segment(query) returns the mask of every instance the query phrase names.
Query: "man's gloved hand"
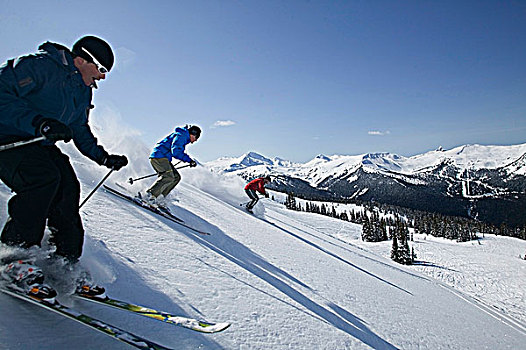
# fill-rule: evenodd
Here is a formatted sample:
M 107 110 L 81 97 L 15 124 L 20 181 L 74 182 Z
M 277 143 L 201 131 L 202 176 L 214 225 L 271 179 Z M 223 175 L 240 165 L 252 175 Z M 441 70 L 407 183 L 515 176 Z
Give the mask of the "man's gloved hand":
M 72 130 L 66 125 L 59 121 L 54 119 L 46 118 L 39 120 L 37 128 L 41 135 L 45 137 L 49 140 L 54 142 L 56 141 L 63 140 L 67 143 L 72 139 L 73 135 Z
M 120 169 L 128 164 L 128 160 L 126 156 L 122 155 L 108 155 L 106 156 L 105 156 L 102 162 L 102 164 L 108 168 L 112 169 L 116 171 L 120 170 Z
M 189 162 L 189 167 L 196 167 L 197 165 L 197 163 L 193 160 Z

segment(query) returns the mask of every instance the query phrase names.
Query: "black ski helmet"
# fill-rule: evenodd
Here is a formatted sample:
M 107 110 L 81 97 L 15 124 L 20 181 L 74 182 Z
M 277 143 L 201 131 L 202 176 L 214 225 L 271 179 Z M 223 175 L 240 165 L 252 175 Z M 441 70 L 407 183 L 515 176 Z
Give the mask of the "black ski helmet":
M 97 37 L 93 36 L 85 36 L 76 41 L 73 46 L 72 51 L 74 54 L 83 58 L 89 62 L 94 63 L 93 57 L 108 71 L 110 71 L 114 63 L 114 55 L 112 50 L 109 44 L 105 41 Z M 91 55 L 94 57 L 89 56 Z
M 199 138 L 201 134 L 201 130 L 198 126 L 194 125 L 193 125 L 188 128 L 188 130 L 190 135 L 194 135 L 196 138 L 196 140 L 199 139 Z

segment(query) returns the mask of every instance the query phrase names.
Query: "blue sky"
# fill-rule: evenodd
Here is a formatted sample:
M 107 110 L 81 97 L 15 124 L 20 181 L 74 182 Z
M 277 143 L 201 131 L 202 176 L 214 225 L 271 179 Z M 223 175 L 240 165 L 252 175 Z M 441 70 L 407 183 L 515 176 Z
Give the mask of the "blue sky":
M 75 40 L 88 33 L 106 38 L 116 52 L 116 66 L 95 93 L 94 104 L 110 108 L 121 116 L 123 122 L 141 131 L 144 142 L 152 146 L 177 126 L 192 123 L 202 126 L 204 136 L 196 143 L 187 147 L 188 153 L 201 161 L 208 161 L 223 156 L 238 156 L 250 150 L 299 162 L 307 161 L 319 154 L 359 154 L 369 152 L 389 152 L 407 156 L 422 153 L 440 147 L 449 148 L 468 143 L 491 144 L 517 144 L 526 142 L 526 2 L 522 1 L 235 1 L 22 1 L 0 0 L 0 61 L 34 51 L 40 43 L 48 40 L 71 46 Z

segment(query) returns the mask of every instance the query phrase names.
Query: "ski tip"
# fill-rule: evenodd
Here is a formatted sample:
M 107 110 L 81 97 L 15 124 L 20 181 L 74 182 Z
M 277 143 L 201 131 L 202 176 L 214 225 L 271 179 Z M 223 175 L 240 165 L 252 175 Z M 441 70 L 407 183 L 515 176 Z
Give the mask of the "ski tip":
M 225 323 L 212 323 L 200 322 L 199 325 L 199 329 L 195 329 L 203 333 L 215 333 L 220 332 L 225 330 L 231 326 L 231 323 L 223 322 Z
M 217 332 L 223 331 L 227 329 L 231 326 L 231 323 L 221 323 L 216 325 L 218 326 Z
M 223 323 L 219 325 L 223 325 L 221 327 L 221 331 L 225 330 L 231 326 L 231 323 Z

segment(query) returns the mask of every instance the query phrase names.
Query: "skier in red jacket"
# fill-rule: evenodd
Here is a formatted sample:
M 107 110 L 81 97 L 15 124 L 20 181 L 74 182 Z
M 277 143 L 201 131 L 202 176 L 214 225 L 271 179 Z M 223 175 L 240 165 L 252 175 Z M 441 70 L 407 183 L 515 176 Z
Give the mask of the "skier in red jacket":
M 257 195 L 256 191 L 264 195 L 267 199 L 269 196 L 265 189 L 265 185 L 271 182 L 270 175 L 265 177 L 261 177 L 253 180 L 248 183 L 245 187 L 245 191 L 251 200 L 246 206 L 247 211 L 251 213 L 253 208 L 257 203 L 259 199 L 258 195 Z

